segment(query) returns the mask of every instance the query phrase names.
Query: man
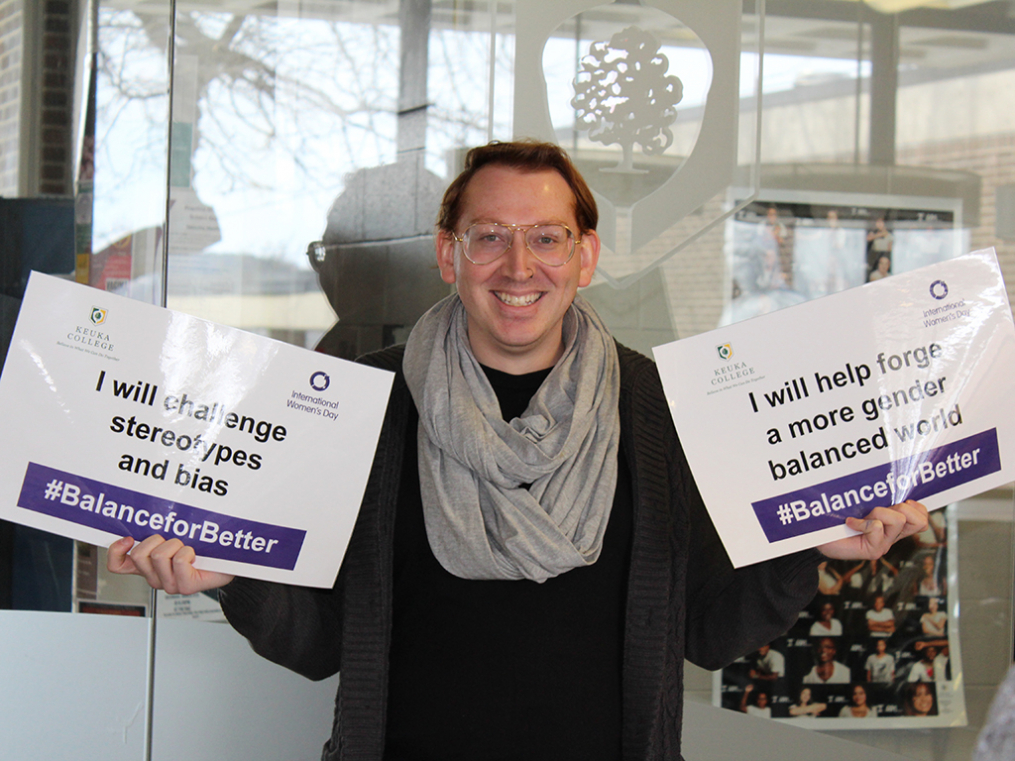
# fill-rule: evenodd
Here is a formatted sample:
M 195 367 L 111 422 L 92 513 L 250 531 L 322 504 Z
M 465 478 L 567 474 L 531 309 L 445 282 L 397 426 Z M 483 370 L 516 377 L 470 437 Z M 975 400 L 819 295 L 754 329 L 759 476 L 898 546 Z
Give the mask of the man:
M 893 682 L 895 677 L 895 659 L 893 655 L 887 652 L 887 641 L 879 638 L 876 642 L 876 652 L 868 656 L 865 663 L 867 682 L 889 683 Z
M 845 684 L 851 681 L 851 671 L 846 665 L 835 660 L 837 650 L 834 638 L 824 637 L 818 640 L 816 647 L 816 661 L 815 665 L 802 680 L 802 684 Z
M 887 638 L 894 634 L 896 630 L 894 614 L 891 609 L 887 608 L 885 604 L 885 599 L 883 595 L 877 595 L 874 599 L 873 608 L 866 612 L 866 616 L 867 626 L 870 636 L 880 638 Z
M 947 640 L 933 640 L 929 641 L 919 641 L 913 645 L 918 652 L 922 650 L 922 659 L 912 665 L 907 678 L 909 682 L 944 682 L 948 681 L 947 671 L 948 667 L 948 647 Z M 938 650 L 940 644 L 942 649 Z
M 598 260 L 597 211 L 589 189 L 561 149 L 546 143 L 503 143 L 474 149 L 444 197 L 435 238 L 440 275 L 459 292 L 436 306 L 417 323 L 407 345 L 367 356 L 361 361 L 398 372 L 360 514 L 333 591 L 321 591 L 240 579 L 193 569 L 194 552 L 177 540 L 145 539 L 128 555 L 131 539 L 112 544 L 108 565 L 115 572 L 143 574 L 152 585 L 177 594 L 218 587 L 225 614 L 259 653 L 313 679 L 341 672 L 334 729 L 323 758 L 679 759 L 683 657 L 715 669 L 781 635 L 815 592 L 818 552 L 809 551 L 734 572 L 710 523 L 680 448 L 653 363 L 618 345 L 576 289 L 590 282 Z M 924 528 L 926 511 L 914 502 L 846 521 L 861 534 L 824 546 L 827 556 L 858 559 L 879 556 L 897 539 Z
M 766 644 L 758 648 L 753 666 L 749 671 L 749 676 L 756 680 L 772 681 L 782 678 L 785 674 L 785 661 L 783 655 Z

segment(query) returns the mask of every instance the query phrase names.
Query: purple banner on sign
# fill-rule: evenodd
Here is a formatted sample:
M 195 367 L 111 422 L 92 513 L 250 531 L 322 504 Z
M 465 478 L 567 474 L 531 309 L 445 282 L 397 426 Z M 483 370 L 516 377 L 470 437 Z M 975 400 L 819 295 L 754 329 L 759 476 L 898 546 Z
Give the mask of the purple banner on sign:
M 847 516 L 861 517 L 877 506 L 889 506 L 911 498 L 917 501 L 999 471 L 1001 467 L 996 429 L 991 429 L 958 441 L 906 458 L 757 502 L 751 504 L 770 543 L 843 524 Z
M 157 533 L 167 538 L 176 537 L 192 547 L 201 556 L 289 570 L 295 567 L 306 533 L 302 530 L 268 524 L 216 513 L 173 501 L 114 486 L 29 462 L 18 502 L 19 507 L 121 536 L 129 535 L 139 541 Z

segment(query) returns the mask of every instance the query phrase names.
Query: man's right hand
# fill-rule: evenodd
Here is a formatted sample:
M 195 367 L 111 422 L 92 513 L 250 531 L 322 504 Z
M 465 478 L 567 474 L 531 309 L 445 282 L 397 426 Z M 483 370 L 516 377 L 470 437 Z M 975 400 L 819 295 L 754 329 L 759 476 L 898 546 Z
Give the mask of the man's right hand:
M 132 537 L 123 537 L 109 546 L 107 558 L 107 569 L 113 573 L 143 576 L 152 588 L 163 590 L 170 594 L 191 594 L 221 587 L 229 583 L 235 577 L 229 574 L 196 569 L 193 565 L 196 555 L 194 550 L 175 538 L 167 540 L 158 535 L 152 535 L 136 545 Z

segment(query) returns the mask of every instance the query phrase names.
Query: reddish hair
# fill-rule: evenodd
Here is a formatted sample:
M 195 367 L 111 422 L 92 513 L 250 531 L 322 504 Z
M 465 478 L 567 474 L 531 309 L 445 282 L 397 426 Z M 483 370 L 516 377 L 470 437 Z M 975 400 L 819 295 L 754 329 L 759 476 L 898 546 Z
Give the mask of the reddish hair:
M 555 144 L 533 140 L 523 140 L 511 142 L 495 141 L 483 146 L 472 148 L 466 156 L 464 169 L 446 189 L 438 214 L 436 225 L 439 230 L 454 232 L 462 213 L 465 191 L 476 172 L 487 165 L 500 165 L 526 172 L 553 170 L 560 174 L 572 191 L 574 198 L 574 212 L 580 230 L 576 231 L 579 235 L 596 229 L 598 221 L 598 209 L 591 190 L 564 150 Z

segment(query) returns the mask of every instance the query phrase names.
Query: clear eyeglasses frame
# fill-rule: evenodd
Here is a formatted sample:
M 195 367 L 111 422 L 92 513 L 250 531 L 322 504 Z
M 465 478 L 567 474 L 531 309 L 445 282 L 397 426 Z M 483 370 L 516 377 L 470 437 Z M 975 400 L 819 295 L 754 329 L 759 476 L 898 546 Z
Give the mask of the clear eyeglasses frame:
M 490 264 L 511 249 L 515 232 L 523 232 L 527 249 L 541 262 L 552 267 L 562 266 L 571 260 L 577 246 L 581 241 L 570 228 L 562 224 L 517 225 L 494 223 L 476 223 L 467 228 L 460 237 L 452 231 L 451 235 L 460 244 L 467 259 L 475 265 Z

